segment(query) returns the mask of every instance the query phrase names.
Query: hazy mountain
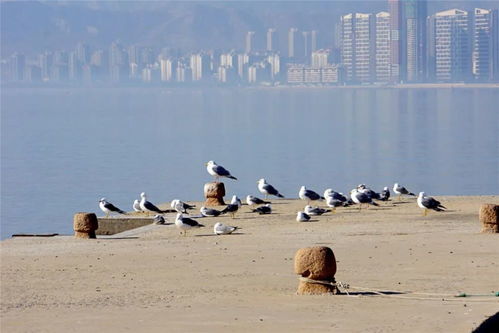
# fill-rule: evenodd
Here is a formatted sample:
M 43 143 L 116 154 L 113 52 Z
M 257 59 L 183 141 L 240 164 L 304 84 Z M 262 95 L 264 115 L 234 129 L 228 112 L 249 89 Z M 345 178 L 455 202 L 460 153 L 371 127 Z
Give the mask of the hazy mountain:
M 230 48 L 243 49 L 245 34 L 249 29 L 255 31 L 255 44 L 262 49 L 267 28 L 272 27 L 277 29 L 282 50 L 285 46 L 287 30 L 291 27 L 296 27 L 301 30 L 318 30 L 322 48 L 332 45 L 334 26 L 340 15 L 349 12 L 373 12 L 387 9 L 387 1 L 351 1 L 226 1 L 221 2 L 205 1 L 50 1 L 4 1 L 0 3 L 1 15 L 2 57 L 17 50 L 29 54 L 45 50 L 66 49 L 73 48 L 79 40 L 96 47 L 107 47 L 113 40 L 119 40 L 126 44 L 137 44 L 146 46 L 179 48 L 185 50 L 194 50 L 212 48 Z M 467 9 L 475 7 L 498 8 L 498 1 L 439 1 L 430 3 L 430 12 L 457 7 Z

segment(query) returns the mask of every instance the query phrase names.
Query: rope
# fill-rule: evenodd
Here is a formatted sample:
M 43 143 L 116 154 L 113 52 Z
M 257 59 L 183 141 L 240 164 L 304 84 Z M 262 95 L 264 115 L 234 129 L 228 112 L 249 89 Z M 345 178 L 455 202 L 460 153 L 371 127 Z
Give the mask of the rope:
M 399 291 L 391 290 L 387 291 L 370 288 L 355 286 L 351 286 L 347 283 L 341 282 L 336 282 L 334 278 L 330 281 L 326 280 L 315 280 L 304 277 L 299 277 L 299 280 L 308 283 L 325 285 L 334 287 L 341 293 L 341 287 L 348 296 L 357 297 L 360 295 L 350 295 L 347 289 L 359 290 L 369 292 L 382 297 L 417 300 L 426 300 L 449 301 L 464 301 L 462 298 L 479 297 L 499 297 L 499 292 L 494 292 L 490 294 L 469 294 L 465 293 L 455 294 L 429 293 L 406 291 Z M 474 302 L 497 303 L 494 301 L 475 299 L 468 299 L 466 301 Z M 415 296 L 411 296 L 395 295 L 390 293 L 413 295 Z M 426 297 L 413 297 L 418 295 L 428 296 Z

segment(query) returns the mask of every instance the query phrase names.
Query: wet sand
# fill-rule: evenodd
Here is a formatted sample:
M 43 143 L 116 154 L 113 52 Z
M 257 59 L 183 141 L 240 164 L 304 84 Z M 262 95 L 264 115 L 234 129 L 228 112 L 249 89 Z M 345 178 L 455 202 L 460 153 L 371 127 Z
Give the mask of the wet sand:
M 298 200 L 274 200 L 273 215 L 261 216 L 250 213 L 248 206 L 243 206 L 236 218 L 224 217 L 199 219 L 207 228 L 189 231 L 187 237 L 180 236 L 178 229 L 171 225 L 146 228 L 139 232 L 129 232 L 123 237 L 92 240 L 75 239 L 70 236 L 47 238 L 16 238 L 1 241 L 1 332 L 36 332 L 145 331 L 150 332 L 269 331 L 406 332 L 469 332 L 486 318 L 499 310 L 499 297 L 480 297 L 458 298 L 450 296 L 465 292 L 469 294 L 488 294 L 499 289 L 499 234 L 479 234 L 478 210 L 481 203 L 499 203 L 499 196 L 477 196 L 473 197 L 437 197 L 449 210 L 444 213 L 432 212 L 424 218 L 412 198 L 399 203 L 395 200 L 374 209 L 339 208 L 336 214 L 329 213 L 306 223 L 295 222 L 295 214 L 306 204 Z M 298 248 L 323 244 L 332 248 L 338 262 L 337 280 L 369 289 L 428 293 L 428 295 L 403 294 L 392 297 L 358 294 L 351 296 L 299 296 L 295 294 L 298 279 L 293 270 L 293 257 Z M 227 236 L 212 236 L 212 227 L 217 221 L 242 227 L 239 233 Z

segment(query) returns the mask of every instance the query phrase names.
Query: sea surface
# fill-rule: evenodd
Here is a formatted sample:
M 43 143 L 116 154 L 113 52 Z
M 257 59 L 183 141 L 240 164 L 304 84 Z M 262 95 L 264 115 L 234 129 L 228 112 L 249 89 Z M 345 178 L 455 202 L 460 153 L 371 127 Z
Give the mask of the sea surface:
M 205 168 L 207 160 L 213 160 L 229 169 L 239 180 L 225 180 L 228 197 L 235 193 L 242 198 L 249 194 L 258 195 L 256 181 L 263 176 L 287 197 L 296 197 L 301 184 L 322 193 L 327 187 L 346 193 L 361 182 L 378 191 L 398 181 L 414 192 L 424 191 L 431 195 L 486 195 L 499 193 L 499 89 L 449 88 L 425 89 L 369 88 L 249 88 L 173 89 L 151 88 L 54 89 L 1 88 L 1 239 L 16 233 L 72 233 L 72 217 L 75 212 L 99 212 L 98 201 L 102 196 L 124 210 L 131 210 L 133 201 L 145 190 L 151 202 L 164 203 L 176 198 L 183 200 L 203 200 L 203 184 L 211 180 Z

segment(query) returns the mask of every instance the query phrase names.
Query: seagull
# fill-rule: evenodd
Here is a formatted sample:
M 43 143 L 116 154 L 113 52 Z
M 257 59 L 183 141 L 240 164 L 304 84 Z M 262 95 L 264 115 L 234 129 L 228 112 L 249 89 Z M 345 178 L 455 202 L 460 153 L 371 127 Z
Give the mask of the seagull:
M 209 208 L 207 208 L 203 206 L 203 207 L 200 208 L 200 212 L 202 216 L 207 217 L 215 217 L 219 216 L 222 212 L 218 210 Z
M 367 187 L 365 184 L 359 184 L 357 187 L 358 192 L 363 193 L 367 195 L 372 199 L 378 199 L 380 198 L 380 194 Z
M 142 211 L 149 213 L 149 212 L 153 212 L 161 214 L 167 212 L 161 210 L 153 204 L 150 202 L 146 200 L 146 196 L 145 192 L 142 192 L 140 196 L 141 196 L 140 207 Z
M 306 205 L 304 211 L 306 214 L 311 215 L 317 215 L 315 216 L 321 215 L 327 212 L 329 212 L 332 210 L 325 209 L 318 207 L 313 207 L 309 205 Z
M 307 200 L 308 202 L 323 199 L 325 198 L 321 196 L 317 193 L 311 190 L 306 189 L 306 187 L 305 186 L 301 186 L 299 193 L 299 198 L 303 200 Z
M 269 201 L 265 201 L 257 197 L 250 195 L 249 194 L 246 198 L 246 202 L 249 206 L 256 205 L 266 204 L 270 204 L 270 202 Z
M 431 197 L 425 196 L 425 192 L 420 192 L 417 201 L 418 206 L 424 210 L 423 216 L 426 216 L 427 214 L 428 209 L 430 209 L 434 210 L 438 212 L 440 211 L 444 211 L 444 209 L 446 209 L 440 202 L 435 199 Z
M 223 167 L 219 165 L 218 165 L 213 161 L 208 161 L 210 162 L 206 163 L 208 173 L 213 176 L 215 177 L 216 181 L 218 181 L 220 177 L 224 177 L 232 179 L 237 180 L 237 178 L 231 175 L 230 172 Z
M 236 226 L 229 226 L 219 222 L 214 225 L 214 234 L 217 235 L 232 234 L 235 230 L 240 229 Z
M 375 206 L 379 206 L 378 204 L 371 200 L 373 199 L 364 193 L 360 192 L 356 189 L 353 189 L 351 192 L 351 198 L 355 204 L 356 203 L 359 204 L 359 212 L 361 209 L 362 204 L 370 204 Z
M 229 213 L 233 219 L 235 217 L 235 213 L 238 211 L 239 207 L 237 204 L 228 204 L 221 212 L 221 214 L 224 214 Z
M 332 212 L 335 213 L 336 211 L 336 207 L 346 207 L 350 205 L 347 198 L 342 194 L 338 192 L 336 192 L 331 189 L 327 189 L 324 193 L 324 198 L 325 196 L 326 203 L 329 207 L 333 208 Z
M 166 224 L 166 222 L 163 216 L 158 214 L 154 216 L 153 223 L 158 225 L 162 225 Z
M 238 207 L 239 209 L 242 205 L 242 203 L 240 199 L 235 195 L 233 195 L 231 201 L 230 205 L 231 204 L 239 206 Z
M 268 197 L 268 195 L 272 195 L 280 198 L 284 198 L 285 197 L 281 194 L 280 194 L 278 190 L 274 188 L 270 183 L 269 185 L 263 177 L 262 179 L 261 179 L 257 182 L 258 184 L 258 189 L 261 193 L 265 195 L 265 199 L 269 198 Z
M 388 187 L 384 187 L 384 188 L 380 195 L 380 200 L 383 201 L 388 201 L 390 197 L 390 191 Z
M 310 216 L 302 211 L 299 211 L 297 214 L 296 221 L 299 222 L 306 222 L 310 220 Z
M 135 212 L 142 212 L 141 208 L 140 207 L 140 201 L 136 199 L 133 204 L 133 208 Z
M 178 213 L 175 220 L 175 225 L 180 229 L 184 231 L 184 236 L 186 236 L 186 233 L 188 229 L 195 228 L 204 227 L 204 225 L 199 223 L 195 220 L 187 217 L 183 217 L 183 213 Z
M 106 201 L 106 199 L 105 198 L 101 198 L 99 202 L 99 206 L 102 211 L 106 214 L 106 217 L 110 217 L 108 216 L 112 213 L 126 214 L 127 213 L 118 208 L 111 203 Z
M 192 205 L 185 203 L 182 201 L 178 199 L 175 199 L 171 201 L 171 208 L 178 212 L 179 213 L 188 213 L 187 210 L 196 208 L 195 207 L 195 205 Z
M 272 211 L 271 204 L 266 204 L 266 205 L 258 207 L 257 208 L 252 210 L 253 212 L 257 212 L 261 215 L 266 214 L 271 214 Z
M 397 183 L 395 183 L 393 187 L 393 189 L 394 193 L 398 194 L 398 198 L 400 202 L 400 200 L 402 195 L 408 195 L 415 196 L 415 194 L 411 192 L 408 191 L 405 187 L 401 186 Z

